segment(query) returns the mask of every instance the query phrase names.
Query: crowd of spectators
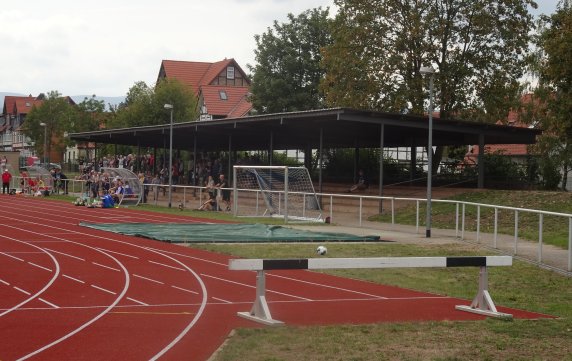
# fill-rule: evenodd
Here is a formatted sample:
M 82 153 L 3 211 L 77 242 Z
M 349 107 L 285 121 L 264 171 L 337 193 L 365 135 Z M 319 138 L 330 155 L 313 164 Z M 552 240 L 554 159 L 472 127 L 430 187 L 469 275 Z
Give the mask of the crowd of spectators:
M 143 203 L 148 202 L 151 193 L 154 200 L 158 200 L 159 192 L 166 196 L 166 187 L 169 183 L 168 157 L 164 156 L 155 158 L 152 154 L 148 153 L 144 155 L 138 156 L 132 154 L 122 155 L 108 155 L 88 161 L 81 159 L 79 165 L 80 175 L 76 178 L 86 181 L 86 190 L 93 198 L 107 194 L 118 185 L 113 183 L 118 180 L 109 179 L 109 175 L 101 172 L 101 168 L 123 168 L 131 171 L 138 175 L 139 179 L 144 186 L 142 199 Z M 195 165 L 192 160 L 185 162 L 177 156 L 173 161 L 171 172 L 171 181 L 173 185 L 191 185 L 203 188 L 209 198 L 200 209 L 230 210 L 230 194 L 228 180 L 223 171 L 223 161 L 219 158 L 205 155 L 198 158 Z M 259 160 L 246 154 L 241 159 L 240 164 L 257 164 Z M 194 189 L 194 196 L 198 190 Z M 175 193 L 176 188 L 172 188 Z

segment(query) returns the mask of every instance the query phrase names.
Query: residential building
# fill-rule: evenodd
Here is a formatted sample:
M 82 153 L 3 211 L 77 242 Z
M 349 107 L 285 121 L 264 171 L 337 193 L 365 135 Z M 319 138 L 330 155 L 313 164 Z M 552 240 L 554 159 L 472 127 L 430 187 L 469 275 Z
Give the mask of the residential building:
M 29 138 L 24 135 L 21 129 L 26 117 L 33 107 L 41 104 L 44 98 L 42 93 L 39 97 L 27 96 L 6 96 L 4 99 L 3 109 L 0 121 L 1 122 L 0 131 L 0 150 L 5 151 L 19 151 L 22 157 L 35 156 L 32 143 Z
M 484 153 L 487 154 L 500 154 L 511 158 L 512 161 L 521 164 L 525 164 L 529 155 L 528 145 L 524 144 L 490 144 L 485 146 Z M 535 124 L 530 125 L 522 119 L 523 110 L 521 109 L 511 109 L 508 114 L 507 119 L 503 121 L 499 120 L 496 124 L 503 124 L 515 127 L 534 127 Z M 464 161 L 477 165 L 477 159 L 479 152 L 479 145 L 470 145 Z M 526 94 L 521 97 L 521 102 L 522 108 L 524 108 L 530 105 L 538 106 L 536 101 L 533 98 L 533 94 Z
M 200 114 L 200 120 L 218 119 L 234 117 L 241 117 L 249 114 L 252 109 L 252 105 L 248 99 L 249 93 L 250 81 L 244 72 L 234 59 L 225 59 L 214 63 L 202 62 L 163 60 L 158 75 L 158 81 L 162 79 L 176 79 L 190 87 L 197 97 Z
M 40 106 L 45 99 L 45 95 L 41 94 L 36 97 L 31 95 L 27 96 L 5 96 L 4 101 L 2 114 L 0 116 L 0 151 L 16 151 L 20 152 L 20 158 L 26 158 L 36 156 L 33 142 L 23 133 L 23 128 L 27 116 L 34 106 Z M 48 159 L 53 162 L 62 162 L 62 154 L 51 149 L 49 149 Z M 65 97 L 66 101 L 72 105 L 77 105 L 71 97 Z

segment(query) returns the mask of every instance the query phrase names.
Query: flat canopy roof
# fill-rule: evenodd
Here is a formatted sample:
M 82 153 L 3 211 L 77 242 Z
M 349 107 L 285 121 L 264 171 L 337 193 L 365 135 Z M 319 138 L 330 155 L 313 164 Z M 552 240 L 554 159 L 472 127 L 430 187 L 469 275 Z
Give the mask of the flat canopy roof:
M 341 108 L 281 113 L 234 118 L 176 123 L 173 124 L 173 149 L 193 150 L 195 140 L 198 151 L 244 150 L 293 149 L 318 149 L 321 143 L 323 148 L 380 148 L 381 125 L 383 125 L 384 147 L 395 147 L 426 146 L 428 142 L 428 117 L 416 116 Z M 437 118 L 433 122 L 433 145 L 468 145 L 479 144 L 479 136 L 483 136 L 484 144 L 533 144 L 542 130 Z M 69 134 L 71 140 L 145 147 L 168 147 L 169 143 L 170 123 L 162 125 L 104 130 Z

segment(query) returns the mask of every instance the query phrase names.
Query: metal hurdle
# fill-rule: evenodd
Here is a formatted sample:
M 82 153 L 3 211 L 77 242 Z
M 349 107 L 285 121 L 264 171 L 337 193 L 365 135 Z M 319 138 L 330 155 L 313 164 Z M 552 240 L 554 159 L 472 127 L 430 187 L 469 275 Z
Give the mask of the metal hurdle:
M 336 269 L 377 268 L 425 268 L 448 267 L 480 267 L 478 286 L 478 291 L 470 306 L 462 305 L 457 305 L 455 309 L 498 318 L 512 318 L 512 314 L 498 312 L 488 290 L 488 275 L 487 268 L 493 266 L 512 266 L 512 256 L 475 256 L 473 257 L 389 257 L 367 258 L 320 258 L 298 259 L 233 259 L 229 261 L 229 270 L 248 270 L 257 272 L 256 281 L 256 297 L 250 312 L 238 312 L 238 316 L 268 325 L 275 326 L 282 325 L 283 321 L 273 320 L 265 295 L 266 288 L 265 271 L 274 270 L 283 270 Z

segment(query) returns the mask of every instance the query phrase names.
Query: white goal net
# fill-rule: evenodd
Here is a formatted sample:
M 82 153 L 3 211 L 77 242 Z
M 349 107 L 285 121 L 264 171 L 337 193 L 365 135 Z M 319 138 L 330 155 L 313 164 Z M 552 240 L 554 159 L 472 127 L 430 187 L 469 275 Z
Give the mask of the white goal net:
M 322 221 L 322 212 L 308 170 L 304 167 L 268 166 L 234 166 L 233 178 L 234 190 L 234 215 L 239 216 L 248 216 L 253 217 L 268 216 L 281 217 L 287 220 Z

